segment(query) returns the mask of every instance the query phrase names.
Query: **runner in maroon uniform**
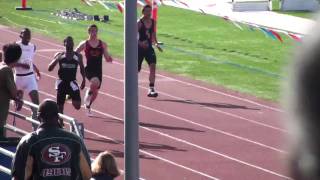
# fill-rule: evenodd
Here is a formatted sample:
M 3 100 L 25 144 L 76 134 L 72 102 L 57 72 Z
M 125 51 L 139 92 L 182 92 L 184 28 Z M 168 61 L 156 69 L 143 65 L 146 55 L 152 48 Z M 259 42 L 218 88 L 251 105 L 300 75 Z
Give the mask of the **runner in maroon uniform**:
M 107 48 L 107 44 L 101 40 L 97 38 L 98 29 L 96 25 L 91 25 L 88 29 L 89 38 L 86 40 L 81 42 L 76 49 L 76 52 L 79 53 L 83 51 L 85 52 L 85 56 L 87 61 L 85 69 L 87 79 L 90 81 L 90 89 L 86 91 L 85 97 L 84 98 L 85 106 L 88 110 L 88 115 L 92 115 L 90 109 L 91 105 L 96 98 L 98 94 L 98 91 L 100 88 L 102 80 L 102 63 L 103 55 L 107 63 L 108 62 L 112 62 L 112 58 L 109 54 Z
M 151 17 L 151 11 L 152 9 L 150 5 L 147 5 L 143 7 L 142 11 L 143 17 L 139 19 L 138 24 L 138 31 L 139 35 L 138 46 L 138 71 L 140 72 L 143 60 L 145 59 L 147 62 L 149 66 L 149 86 L 148 97 L 156 97 L 159 95 L 158 94 L 155 90 L 154 85 L 155 87 L 156 69 L 156 55 L 154 50 L 152 46 L 153 44 L 160 50 L 158 51 L 162 51 L 157 40 L 156 33 L 155 29 L 156 23 Z

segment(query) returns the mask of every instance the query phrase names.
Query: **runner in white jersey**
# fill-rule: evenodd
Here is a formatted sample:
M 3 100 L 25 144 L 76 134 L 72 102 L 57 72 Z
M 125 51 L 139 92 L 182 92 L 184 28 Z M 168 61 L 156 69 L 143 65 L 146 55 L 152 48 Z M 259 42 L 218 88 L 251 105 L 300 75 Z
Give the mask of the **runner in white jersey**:
M 18 62 L 15 66 L 15 80 L 18 91 L 19 90 L 23 91 L 23 93 L 27 93 L 34 104 L 39 104 L 39 98 L 37 80 L 39 80 L 41 76 L 41 75 L 37 67 L 34 65 L 33 60 L 35 54 L 36 48 L 35 44 L 30 43 L 31 36 L 31 32 L 28 28 L 24 28 L 21 32 L 20 35 L 21 41 L 15 43 L 19 44 L 22 50 L 22 54 Z M 37 119 L 37 109 L 31 108 L 32 112 L 32 117 L 33 119 Z M 35 76 L 34 72 L 35 70 L 36 74 Z M 33 127 L 35 128 L 34 124 Z

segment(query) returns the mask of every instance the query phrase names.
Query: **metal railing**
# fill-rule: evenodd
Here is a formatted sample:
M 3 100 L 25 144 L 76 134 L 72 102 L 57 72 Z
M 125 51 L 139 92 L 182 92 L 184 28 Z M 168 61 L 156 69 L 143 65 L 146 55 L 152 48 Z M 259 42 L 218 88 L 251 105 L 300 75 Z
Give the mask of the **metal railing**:
M 59 113 L 59 118 L 60 118 L 66 121 L 70 124 L 70 131 L 73 131 L 74 129 L 75 134 L 82 138 L 83 138 L 84 135 L 81 132 L 79 128 L 79 124 L 76 119 L 68 116 L 64 114 Z M 40 123 L 40 122 L 24 115 L 17 113 L 18 112 L 9 111 L 9 115 L 10 114 L 21 119 L 32 123 L 35 124 L 39 125 Z M 28 101 L 24 100 L 23 101 L 24 106 L 29 106 L 27 107 L 38 109 L 39 107 L 39 106 Z
M 74 129 L 75 134 L 82 138 L 85 136 L 80 132 L 79 125 L 78 127 L 79 124 L 76 119 L 63 114 L 59 113 L 59 118 L 60 118 L 66 121 L 70 124 L 70 131 L 73 131 Z M 9 111 L 9 114 L 13 115 L 13 116 L 31 123 L 34 124 L 40 125 L 40 122 L 17 112 L 11 111 Z M 28 134 L 29 132 L 15 126 L 11 125 L 7 123 L 4 127 L 4 128 L 22 136 Z M 15 154 L 5 149 L 0 147 L 0 153 L 11 158 L 13 158 Z M 28 101 L 24 100 L 24 102 L 23 100 L 24 106 L 28 106 L 28 107 L 37 109 L 40 107 L 39 106 Z M 0 166 L 0 172 L 3 172 L 9 175 L 11 175 L 11 170 L 1 165 Z M 23 107 L 26 109 L 28 109 L 29 108 Z M 83 125 L 82 128 L 84 129 Z

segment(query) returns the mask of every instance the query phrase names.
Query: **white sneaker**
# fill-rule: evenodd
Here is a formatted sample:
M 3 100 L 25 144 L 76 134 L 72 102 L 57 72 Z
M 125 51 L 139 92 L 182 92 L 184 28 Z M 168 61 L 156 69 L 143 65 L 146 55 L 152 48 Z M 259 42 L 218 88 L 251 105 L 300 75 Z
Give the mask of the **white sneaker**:
M 147 96 L 150 97 L 157 97 L 158 95 L 158 93 L 153 89 L 155 88 L 150 88 L 148 91 L 148 92 Z
M 65 98 L 66 101 L 68 101 L 72 99 L 70 95 L 68 93 Z
M 86 110 L 86 115 L 89 117 L 93 116 L 91 109 L 91 107 L 86 105 L 84 105 L 84 106 Z

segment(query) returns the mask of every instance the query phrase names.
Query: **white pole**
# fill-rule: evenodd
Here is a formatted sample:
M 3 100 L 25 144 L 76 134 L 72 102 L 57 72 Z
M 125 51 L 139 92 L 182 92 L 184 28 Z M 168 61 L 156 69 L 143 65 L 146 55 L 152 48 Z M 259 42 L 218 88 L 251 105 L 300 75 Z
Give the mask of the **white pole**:
M 125 44 L 125 50 L 124 54 L 125 64 L 125 84 L 124 88 L 125 92 L 124 118 L 125 122 L 125 180 L 139 180 L 139 140 L 139 134 L 138 130 L 139 126 L 138 121 L 138 61 L 137 32 L 137 0 L 125 0 L 124 20 Z

